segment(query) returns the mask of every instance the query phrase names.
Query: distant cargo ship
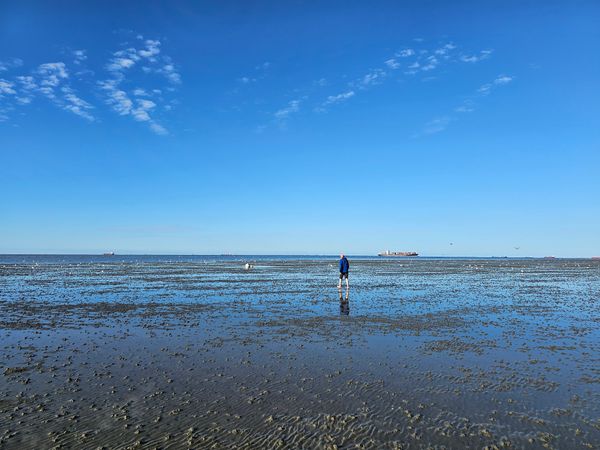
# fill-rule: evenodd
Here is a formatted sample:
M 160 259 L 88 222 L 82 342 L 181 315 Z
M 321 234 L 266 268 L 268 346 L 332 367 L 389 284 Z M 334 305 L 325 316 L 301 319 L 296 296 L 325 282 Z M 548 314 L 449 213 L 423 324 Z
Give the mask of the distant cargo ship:
M 116 254 L 113 252 L 107 252 L 103 253 L 103 256 L 113 256 Z
M 383 257 L 414 257 L 418 256 L 418 253 L 414 252 L 391 252 L 388 250 L 385 251 L 380 253 L 379 252 L 378 256 Z

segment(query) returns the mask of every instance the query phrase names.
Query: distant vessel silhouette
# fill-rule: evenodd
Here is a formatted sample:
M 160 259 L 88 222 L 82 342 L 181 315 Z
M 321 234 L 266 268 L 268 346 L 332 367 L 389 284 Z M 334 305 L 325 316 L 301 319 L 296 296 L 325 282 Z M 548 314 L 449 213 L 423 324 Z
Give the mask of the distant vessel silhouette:
M 379 253 L 378 256 L 383 257 L 414 257 L 418 256 L 418 253 L 414 252 L 391 252 L 388 250 Z
M 113 252 L 107 252 L 103 253 L 103 256 L 113 256 L 116 254 Z

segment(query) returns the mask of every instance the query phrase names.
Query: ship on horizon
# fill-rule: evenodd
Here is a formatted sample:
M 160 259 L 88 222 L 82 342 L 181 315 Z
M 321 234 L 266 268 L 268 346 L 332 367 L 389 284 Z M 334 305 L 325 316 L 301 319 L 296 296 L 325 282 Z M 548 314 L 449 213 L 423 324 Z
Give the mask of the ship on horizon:
M 411 251 L 407 252 L 392 252 L 388 250 L 378 253 L 378 256 L 383 257 L 414 257 L 418 256 L 418 253 L 416 252 Z

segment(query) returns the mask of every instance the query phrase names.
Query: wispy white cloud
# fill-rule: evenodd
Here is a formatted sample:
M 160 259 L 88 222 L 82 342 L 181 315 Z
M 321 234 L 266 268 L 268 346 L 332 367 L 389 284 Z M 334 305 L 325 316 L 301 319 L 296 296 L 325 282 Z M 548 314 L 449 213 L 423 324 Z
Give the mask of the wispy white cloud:
M 490 93 L 493 86 L 491 83 L 486 83 L 478 88 L 478 93 L 480 93 L 482 95 L 487 95 Z
M 32 75 L 28 76 L 19 76 L 16 78 L 21 86 L 21 90 L 20 94 L 17 98 L 17 102 L 22 105 L 26 105 L 32 102 L 34 96 L 38 93 L 44 96 L 61 109 L 72 113 L 89 121 L 94 121 L 95 119 L 91 112 L 93 107 L 90 103 L 79 97 L 69 83 L 70 75 L 65 62 L 58 62 L 44 63 L 38 66 Z
M 489 58 L 492 54 L 492 50 L 482 50 L 479 54 L 465 55 L 461 55 L 459 59 L 463 62 L 472 63 L 476 63 Z
M 61 84 L 61 82 L 69 77 L 65 63 L 61 62 L 55 62 L 53 63 L 47 63 L 41 64 L 36 71 L 40 78 L 39 84 L 43 86 L 51 88 L 45 92 L 52 94 L 54 89 Z
M 407 75 L 415 75 L 419 70 L 421 66 L 421 64 L 417 61 L 415 61 L 408 66 L 408 70 L 404 72 Z
M 397 55 L 396 56 L 404 58 L 412 56 L 416 53 L 415 52 L 413 49 L 407 48 L 409 49 L 404 49 L 395 54 Z
M 401 64 L 397 62 L 398 61 L 394 58 L 391 58 L 387 60 L 386 59 L 385 64 L 391 69 L 398 69 L 400 66 L 401 68 Z
M 279 120 L 283 120 L 287 119 L 290 115 L 299 111 L 299 107 L 301 102 L 300 100 L 291 100 L 287 106 L 279 110 L 274 113 L 275 118 Z
M 0 72 L 4 72 L 9 70 L 12 69 L 21 67 L 23 64 L 23 60 L 19 58 L 11 58 L 8 60 L 4 61 L 0 61 Z
M 500 75 L 494 80 L 494 84 L 497 85 L 502 85 L 510 83 L 514 78 L 510 76 L 504 75 Z
M 137 60 L 131 58 L 125 57 L 117 57 L 112 59 L 110 63 L 107 65 L 107 69 L 112 72 L 121 72 L 134 66 Z
M 331 95 L 327 97 L 325 101 L 315 108 L 314 107 L 314 111 L 321 113 L 326 112 L 329 106 L 345 102 L 356 95 L 354 90 L 349 90 L 336 95 Z
M 137 99 L 136 101 L 137 107 L 131 110 L 131 113 L 135 120 L 142 122 L 148 122 L 152 120 L 148 113 L 150 111 L 156 107 L 156 103 L 150 100 L 144 99 Z
M 106 101 L 119 115 L 130 115 L 133 105 L 133 101 L 129 97 L 125 91 L 118 88 L 118 84 L 113 80 L 109 80 L 107 81 L 99 82 L 100 88 L 106 91 L 107 98 Z
M 94 121 L 95 119 L 93 115 L 89 111 L 93 109 L 93 106 L 84 100 L 78 97 L 71 88 L 65 87 L 61 89 L 64 94 L 64 98 L 65 102 L 62 106 L 64 109 L 73 113 L 90 121 Z
M 17 76 L 16 80 L 20 87 L 18 97 L 15 98 L 19 104 L 24 105 L 31 103 L 38 87 L 38 86 L 33 76 Z
M 124 44 L 122 48 L 112 53 L 108 61 L 103 66 L 107 76 L 93 81 L 105 102 L 113 111 L 122 116 L 130 116 L 136 121 L 145 123 L 153 132 L 163 135 L 168 133 L 165 127 L 157 121 L 160 111 L 167 112 L 177 103 L 168 97 L 182 81 L 176 65 L 168 56 L 163 54 L 160 40 L 145 39 L 139 34 L 136 41 L 131 45 Z M 0 97 L 4 97 L 0 112 L 5 120 L 8 114 L 17 107 L 22 107 L 31 103 L 37 98 L 45 98 L 58 107 L 89 121 L 94 121 L 96 108 L 92 103 L 79 94 L 75 86 L 80 82 L 85 88 L 89 86 L 90 77 L 95 77 L 95 72 L 87 68 L 88 52 L 84 49 L 66 51 L 67 61 L 46 62 L 25 74 L 21 73 L 9 79 L 0 78 Z M 0 61 L 0 73 L 22 66 L 23 62 L 17 58 L 6 61 Z M 139 77 L 139 71 L 144 71 L 154 77 Z M 140 85 L 140 81 L 154 85 Z M 135 88 L 130 87 L 135 83 Z
M 407 69 L 403 73 L 406 75 L 413 76 L 423 72 L 430 72 L 444 64 L 452 63 L 456 61 L 456 54 L 455 50 L 459 47 L 452 42 L 448 42 L 432 48 L 423 48 L 402 53 L 406 59 L 407 57 Z M 428 79 L 432 79 L 430 75 L 427 75 Z
M 168 135 L 168 131 L 161 125 L 157 123 L 153 122 L 149 125 L 150 128 L 155 134 L 160 135 Z
M 372 86 L 381 83 L 383 78 L 388 74 L 382 69 L 373 69 L 363 76 L 357 84 L 362 87 Z
M 12 99 L 7 99 L 8 96 L 13 97 L 17 94 L 14 83 L 8 80 L 0 78 L 0 122 L 6 122 L 9 118 L 9 113 L 14 109 L 12 105 Z
M 14 89 L 14 84 L 8 80 L 0 79 L 0 97 L 4 95 L 14 95 L 18 92 Z
M 121 74 L 125 71 L 134 67 L 139 62 L 143 62 L 150 65 L 159 62 L 159 56 L 161 52 L 161 42 L 157 40 L 148 39 L 143 41 L 143 48 L 130 47 L 114 52 L 112 57 L 106 67 L 108 71 L 116 75 Z M 146 64 L 145 69 L 150 72 L 153 71 L 160 72 L 162 67 L 154 69 Z M 167 70 L 174 73 L 174 66 Z M 171 62 L 170 59 L 165 62 Z
M 475 110 L 475 106 L 473 101 L 471 100 L 465 100 L 462 104 L 455 108 L 454 111 L 458 113 L 467 113 L 472 112 Z
M 483 85 L 478 88 L 478 93 L 482 95 L 487 95 L 491 93 L 494 88 L 505 85 L 513 81 L 513 77 L 505 75 L 500 75 L 492 81 Z
M 347 92 L 346 94 L 351 92 L 351 96 L 355 95 L 356 90 L 364 90 L 383 83 L 385 79 L 391 77 L 395 70 L 403 66 L 407 69 L 403 73 L 406 75 L 415 75 L 419 73 L 426 73 L 438 68 L 444 62 L 452 61 L 453 57 L 453 53 L 457 47 L 453 42 L 447 42 L 431 49 L 421 49 L 405 48 L 395 53 L 392 57 L 387 59 L 383 62 L 386 68 L 378 68 L 372 69 L 360 78 L 347 84 L 352 90 Z M 339 96 L 331 96 L 314 109 L 318 112 L 324 111 L 326 106 L 337 102 L 333 99 L 339 98 L 343 101 L 350 97 L 340 97 Z M 430 80 L 434 78 L 428 74 L 426 79 Z
M 255 67 L 255 70 L 265 70 L 270 68 L 272 64 L 268 61 L 266 61 L 260 64 Z
M 144 58 L 151 59 L 155 57 L 160 54 L 160 45 L 161 45 L 160 41 L 149 39 L 145 41 L 145 48 L 139 50 L 138 52 L 139 56 Z
M 350 91 L 345 92 L 335 95 L 329 95 L 324 103 L 324 105 L 329 105 L 343 102 L 351 98 L 355 95 L 354 91 L 350 90 Z
M 446 115 L 442 117 L 436 118 L 427 123 L 424 128 L 423 133 L 427 135 L 435 134 L 443 131 L 447 128 L 450 123 L 452 119 Z
M 168 63 L 164 65 L 159 69 L 158 68 L 158 73 L 163 74 L 167 79 L 167 80 L 173 84 L 181 84 L 181 76 L 177 71 L 174 65 L 169 61 Z
M 246 85 L 251 83 L 255 83 L 267 76 L 269 70 L 273 63 L 267 61 L 257 65 L 252 69 L 254 70 L 250 70 L 251 73 L 241 76 L 236 80 L 241 83 Z
M 85 60 L 87 60 L 86 50 L 80 50 L 75 50 L 71 53 L 73 53 L 74 60 L 74 64 L 78 65 L 82 64 Z
M 181 84 L 182 80 L 180 74 L 171 58 L 162 53 L 160 40 L 145 39 L 140 34 L 136 38 L 142 42 L 142 47 L 132 46 L 114 52 L 106 68 L 111 77 L 106 80 L 99 81 L 98 85 L 105 94 L 106 103 L 121 116 L 131 116 L 134 120 L 148 124 L 150 130 L 157 134 L 162 135 L 168 134 L 167 129 L 157 121 L 156 115 L 159 110 L 168 111 L 172 109 L 172 104 L 160 105 L 163 89 L 172 92 L 175 86 Z M 165 78 L 170 85 L 161 89 L 157 87 L 150 89 L 138 87 L 131 89 L 127 86 L 130 84 L 129 78 L 135 69 L 149 75 L 155 74 Z
M 452 121 L 458 120 L 458 114 L 470 113 L 475 111 L 475 103 L 474 98 L 484 98 L 494 91 L 498 87 L 506 85 L 514 80 L 514 76 L 503 75 L 499 75 L 492 81 L 484 84 L 477 89 L 476 94 L 469 98 L 465 99 L 460 105 L 454 108 L 453 112 L 456 114 L 443 116 L 432 120 L 425 125 L 421 133 L 416 135 L 416 137 L 425 135 L 438 133 L 445 130 Z
M 448 58 L 448 54 L 453 50 L 457 48 L 453 43 L 448 43 L 438 48 L 433 53 L 441 57 Z
M 384 83 L 387 79 L 399 79 L 397 77 L 422 75 L 421 81 L 435 80 L 440 77 L 431 72 L 434 72 L 444 65 L 459 62 L 477 62 L 490 57 L 492 50 L 485 50 L 469 55 L 459 53 L 459 46 L 449 41 L 439 43 L 428 47 L 423 44 L 424 39 L 413 39 L 421 47 L 405 47 L 383 61 L 382 67 L 373 68 L 360 77 L 346 83 L 347 90 L 342 93 L 328 96 L 312 109 L 316 112 L 325 112 L 329 106 L 346 101 L 352 97 L 362 92 Z M 285 108 L 278 112 L 286 117 L 290 115 Z M 440 128 L 440 121 L 428 127 L 432 129 Z M 472 108 L 465 105 L 460 111 L 465 112 Z M 242 78 L 241 82 L 249 82 L 249 79 Z M 401 71 L 397 71 L 401 68 L 405 69 Z
M 439 62 L 439 61 L 436 56 L 431 55 L 426 58 L 424 63 L 420 67 L 422 71 L 429 71 L 434 69 L 438 66 Z
M 37 89 L 37 85 L 33 77 L 31 76 L 17 76 L 16 78 L 25 90 L 31 91 Z

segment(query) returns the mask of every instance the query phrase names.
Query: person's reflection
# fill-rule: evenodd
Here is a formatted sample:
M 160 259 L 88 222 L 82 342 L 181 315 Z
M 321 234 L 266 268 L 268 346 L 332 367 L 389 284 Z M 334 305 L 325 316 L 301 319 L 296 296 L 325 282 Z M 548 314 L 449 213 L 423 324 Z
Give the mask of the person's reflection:
M 340 312 L 340 315 L 349 315 L 350 311 L 349 302 L 349 289 L 346 290 L 346 295 L 344 299 L 342 289 L 339 289 Z

